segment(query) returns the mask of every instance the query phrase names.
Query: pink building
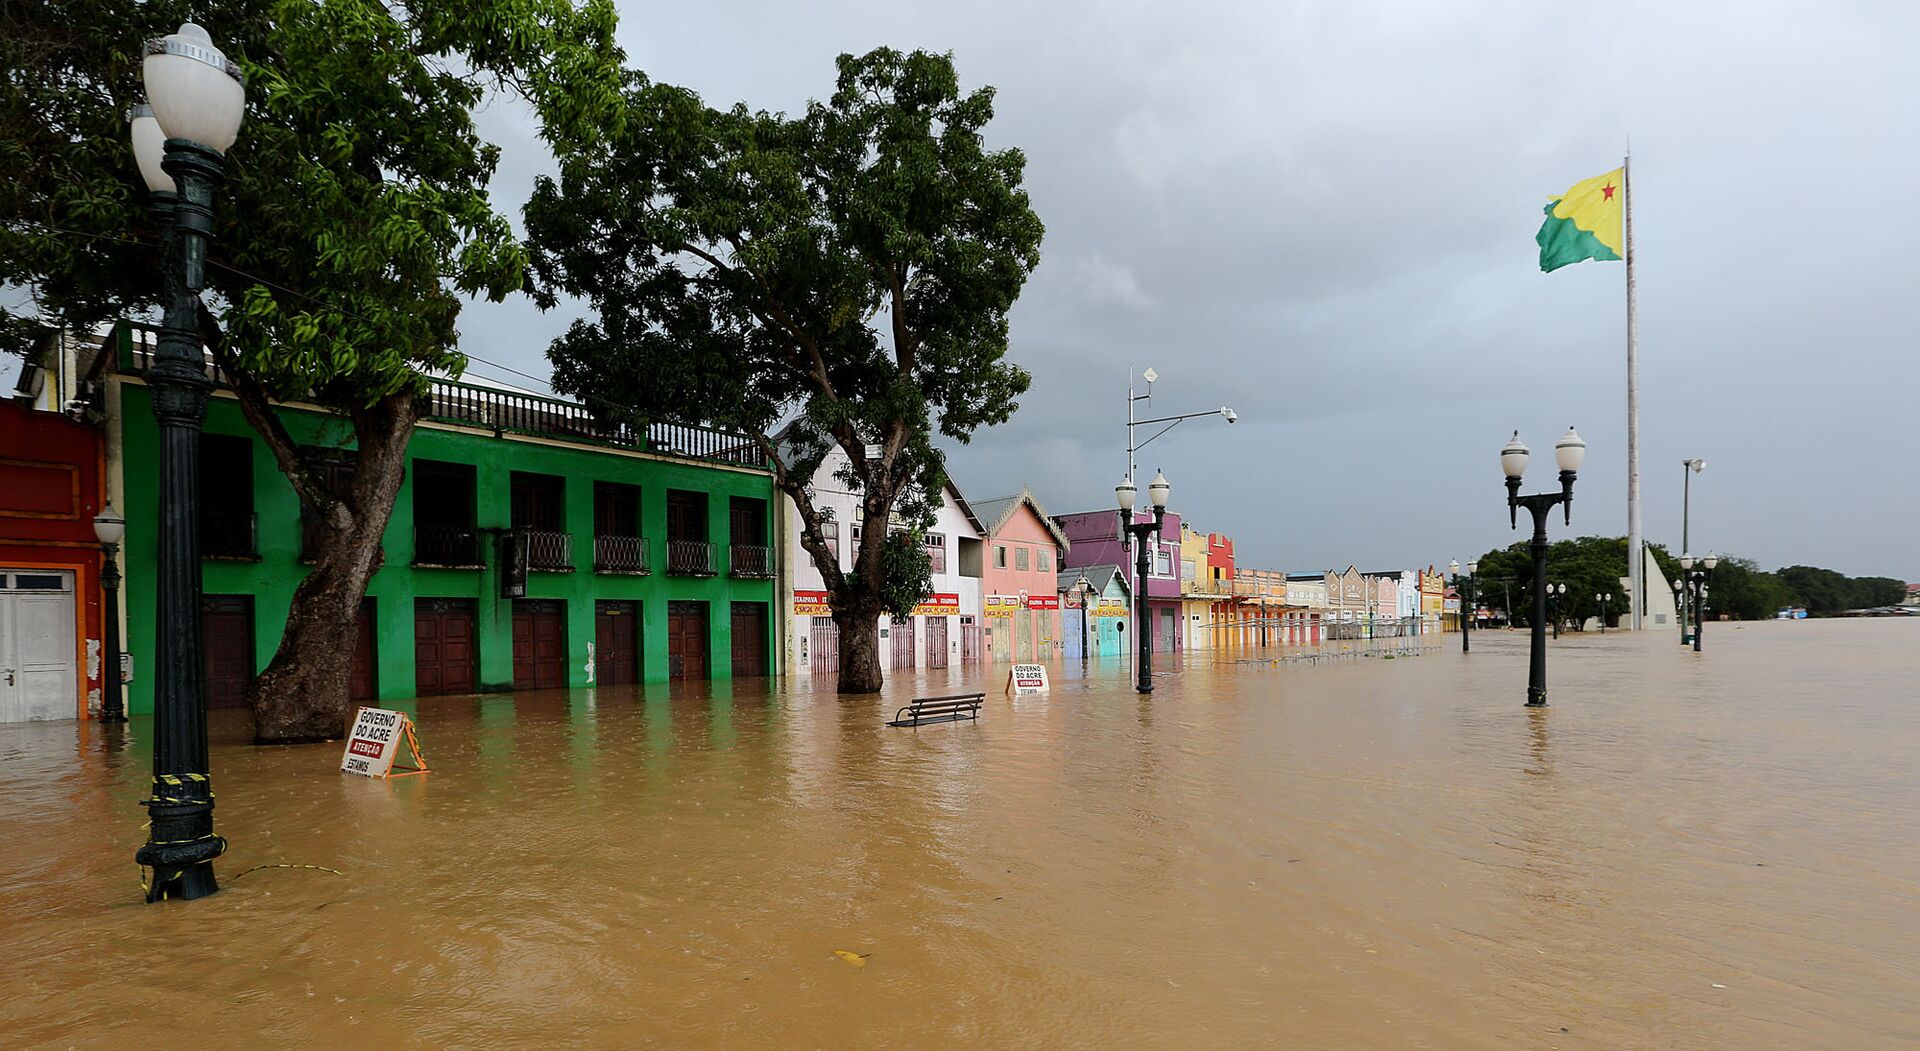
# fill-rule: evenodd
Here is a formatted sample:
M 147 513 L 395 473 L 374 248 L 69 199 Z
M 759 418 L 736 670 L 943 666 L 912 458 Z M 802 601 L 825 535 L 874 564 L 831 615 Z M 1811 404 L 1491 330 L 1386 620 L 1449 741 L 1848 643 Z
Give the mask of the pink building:
M 1045 661 L 1057 653 L 1061 644 L 1062 628 L 1057 576 L 1069 543 L 1024 485 L 1019 494 L 972 504 L 986 530 L 982 588 L 989 652 L 994 660 Z

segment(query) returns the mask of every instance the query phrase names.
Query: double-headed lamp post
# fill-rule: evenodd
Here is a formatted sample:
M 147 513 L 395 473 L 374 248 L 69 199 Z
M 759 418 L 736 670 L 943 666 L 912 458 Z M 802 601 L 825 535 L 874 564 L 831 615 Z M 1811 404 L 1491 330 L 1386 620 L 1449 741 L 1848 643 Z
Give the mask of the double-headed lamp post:
M 1697 561 L 1689 554 L 1683 553 L 1680 563 L 1689 593 L 1689 603 L 1692 609 L 1692 646 L 1695 652 L 1701 652 L 1701 638 L 1705 615 L 1705 604 L 1710 578 L 1719 561 L 1718 557 L 1711 553 Z
M 1164 474 L 1158 472 L 1148 488 L 1152 512 L 1151 520 L 1136 521 L 1133 512 L 1137 491 L 1130 477 L 1115 488 L 1121 529 L 1135 541 L 1138 586 L 1133 595 L 1137 613 L 1138 675 L 1137 692 L 1149 695 L 1153 690 L 1151 675 L 1152 651 L 1148 585 L 1152 554 L 1150 540 L 1161 531 L 1171 487 Z
M 117 561 L 119 545 L 124 536 L 125 519 L 108 503 L 93 520 L 94 531 L 102 549 L 100 580 L 103 592 L 103 640 L 105 651 L 100 721 L 107 723 L 123 723 L 127 721 L 123 700 L 121 660 L 121 643 L 119 633 L 119 591 L 121 577 Z
M 1552 637 L 1557 640 L 1560 636 L 1560 608 L 1567 591 L 1567 585 L 1563 583 L 1549 584 L 1547 591 L 1548 597 L 1548 618 L 1552 627 Z
M 1614 597 L 1610 593 L 1596 593 L 1594 598 L 1600 614 L 1600 633 L 1605 634 L 1607 627 L 1607 607 Z
M 164 626 L 157 639 L 152 792 L 148 800 L 150 839 L 136 854 L 136 863 L 153 869 L 146 900 L 194 899 L 218 892 L 212 861 L 225 851 L 226 841 L 214 832 L 202 674 L 200 551 L 197 521 L 199 436 L 210 386 L 199 336 L 199 293 L 204 286 L 206 250 L 212 234 L 213 189 L 224 175 L 224 155 L 237 136 L 246 100 L 239 70 L 214 44 L 204 28 L 189 21 L 173 35 L 147 41 L 142 73 L 150 108 L 135 109 L 131 129 L 136 162 L 156 201 L 156 212 L 172 216 L 165 271 L 164 317 L 148 379 L 160 443 L 156 622 Z
M 1555 448 L 1561 491 L 1520 496 L 1521 481 L 1531 453 L 1517 432 L 1501 451 L 1500 459 L 1508 494 L 1511 527 L 1517 527 L 1517 509 L 1524 507 L 1531 512 L 1534 524 L 1531 546 L 1534 572 L 1533 589 L 1535 615 L 1532 619 L 1528 696 L 1526 706 L 1546 707 L 1546 645 L 1545 622 L 1539 614 L 1545 611 L 1548 542 L 1546 528 L 1547 515 L 1555 505 L 1564 505 L 1565 521 L 1570 524 L 1571 495 L 1578 471 L 1584 459 L 1585 443 L 1571 426 Z
M 1462 653 L 1470 652 L 1470 637 L 1472 617 L 1475 607 L 1473 595 L 1474 577 L 1477 573 L 1477 560 L 1467 563 L 1467 576 L 1461 576 L 1461 565 L 1456 559 L 1449 563 L 1449 568 L 1461 606 L 1461 615 Z
M 1077 594 L 1082 615 L 1082 655 L 1083 677 L 1088 664 L 1089 631 L 1091 583 L 1083 572 L 1074 583 L 1073 590 Z

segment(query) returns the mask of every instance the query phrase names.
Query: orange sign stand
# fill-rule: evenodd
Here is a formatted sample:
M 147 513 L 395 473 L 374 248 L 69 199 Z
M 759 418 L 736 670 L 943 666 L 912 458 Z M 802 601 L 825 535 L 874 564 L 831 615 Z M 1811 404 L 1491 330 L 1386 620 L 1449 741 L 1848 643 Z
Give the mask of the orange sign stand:
M 397 758 L 395 764 L 387 776 L 389 779 L 428 773 L 430 771 L 418 746 L 414 725 L 410 717 L 404 717 L 403 725 L 405 740 L 411 756 L 412 765 L 410 767 L 400 766 Z

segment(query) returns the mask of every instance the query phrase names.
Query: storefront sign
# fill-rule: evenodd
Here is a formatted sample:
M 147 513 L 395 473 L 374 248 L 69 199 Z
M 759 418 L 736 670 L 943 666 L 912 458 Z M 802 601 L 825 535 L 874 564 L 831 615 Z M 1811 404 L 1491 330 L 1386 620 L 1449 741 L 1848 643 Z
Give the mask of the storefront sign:
M 1029 595 L 1026 600 L 1026 608 L 1033 610 L 1057 610 L 1061 608 L 1060 601 L 1058 595 Z
M 937 593 L 928 596 L 915 608 L 914 615 L 925 616 L 944 616 L 957 615 L 959 611 L 959 595 L 955 593 Z
M 428 772 L 420 754 L 410 718 L 404 712 L 366 707 L 359 707 L 340 766 L 341 772 L 376 778 Z M 401 774 L 392 774 L 393 766 L 403 740 L 411 753 L 413 765 Z
M 1101 600 L 1091 611 L 1095 617 L 1126 617 L 1129 612 L 1125 602 L 1117 600 Z
M 805 590 L 796 590 L 793 602 L 793 613 L 797 616 L 829 616 L 832 612 L 829 602 L 829 593 L 825 591 Z
M 1037 664 L 1015 664 L 1010 671 L 1007 683 L 1006 692 L 1010 694 L 1021 695 L 1045 693 L 1049 691 L 1049 686 L 1046 666 Z
M 1017 596 L 1007 595 L 987 595 L 985 599 L 985 607 L 990 615 L 1008 615 L 1020 607 L 1020 600 Z

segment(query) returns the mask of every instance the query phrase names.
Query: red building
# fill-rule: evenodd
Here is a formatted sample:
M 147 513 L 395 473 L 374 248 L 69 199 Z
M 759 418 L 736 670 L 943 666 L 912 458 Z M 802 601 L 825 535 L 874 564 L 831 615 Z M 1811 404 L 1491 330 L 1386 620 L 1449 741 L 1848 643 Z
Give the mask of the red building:
M 98 703 L 103 665 L 100 573 L 101 555 L 92 520 L 103 504 L 103 439 L 98 428 L 34 406 L 50 400 L 24 389 L 11 401 L 0 401 L 0 722 L 85 718 Z

